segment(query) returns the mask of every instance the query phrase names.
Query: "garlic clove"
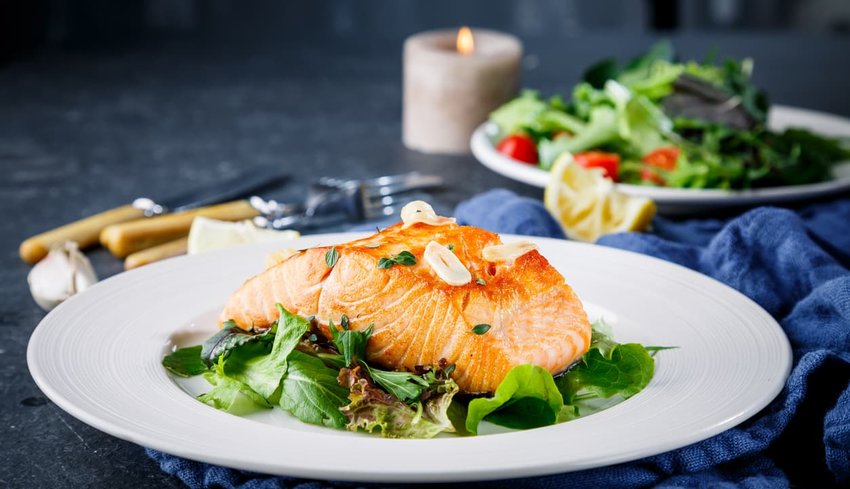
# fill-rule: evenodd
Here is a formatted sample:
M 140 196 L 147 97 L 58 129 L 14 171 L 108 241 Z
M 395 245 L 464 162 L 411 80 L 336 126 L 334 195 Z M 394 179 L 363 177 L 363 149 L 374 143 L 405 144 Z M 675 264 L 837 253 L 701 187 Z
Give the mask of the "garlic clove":
M 431 205 L 421 200 L 417 200 L 409 203 L 404 206 L 400 212 L 400 216 L 403 222 L 403 230 L 417 223 L 421 223 L 429 225 L 436 226 L 455 223 L 456 219 L 436 215 Z
M 472 277 L 469 271 L 452 251 L 446 247 L 434 241 L 430 241 L 427 245 L 423 256 L 425 260 L 439 277 L 445 282 L 450 285 L 459 286 L 467 284 L 472 281 Z
M 43 309 L 48 311 L 73 295 L 86 289 L 98 281 L 97 276 L 90 262 L 79 250 L 76 242 L 64 242 L 53 247 L 44 259 L 37 263 L 29 273 L 27 279 L 33 299 Z
M 512 262 L 521 256 L 531 251 L 539 249 L 536 244 L 526 241 L 520 241 L 511 243 L 487 246 L 483 248 L 482 253 L 483 259 L 489 262 Z

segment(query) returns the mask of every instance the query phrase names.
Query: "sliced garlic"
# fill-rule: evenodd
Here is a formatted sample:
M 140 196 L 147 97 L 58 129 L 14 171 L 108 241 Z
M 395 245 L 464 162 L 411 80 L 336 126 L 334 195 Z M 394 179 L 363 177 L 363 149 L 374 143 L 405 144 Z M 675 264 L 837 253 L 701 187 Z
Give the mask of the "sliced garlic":
M 488 246 L 483 248 L 482 253 L 483 259 L 489 262 L 512 262 L 521 256 L 533 250 L 539 249 L 536 244 L 526 241 L 518 242 Z
M 42 309 L 49 311 L 76 293 L 81 292 L 98 281 L 97 276 L 90 262 L 79 250 L 76 242 L 65 242 L 53 247 L 45 258 L 35 265 L 28 275 L 27 279 L 33 299 Z
M 450 285 L 457 286 L 468 284 L 472 279 L 471 273 L 460 261 L 456 255 L 446 247 L 434 241 L 430 241 L 425 249 L 424 258 L 438 276 L 445 282 Z
M 421 200 L 417 200 L 409 203 L 404 206 L 400 212 L 400 216 L 403 222 L 403 230 L 417 223 L 421 223 L 434 226 L 444 225 L 457 222 L 454 218 L 449 218 L 437 215 L 430 204 Z

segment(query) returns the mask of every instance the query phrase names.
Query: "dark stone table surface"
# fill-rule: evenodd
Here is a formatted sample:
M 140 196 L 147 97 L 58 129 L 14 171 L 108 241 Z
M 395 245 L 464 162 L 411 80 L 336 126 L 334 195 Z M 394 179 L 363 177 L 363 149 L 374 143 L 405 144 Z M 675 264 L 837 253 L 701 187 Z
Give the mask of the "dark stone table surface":
M 486 188 L 505 187 L 533 197 L 542 191 L 508 180 L 480 166 L 471 156 L 447 157 L 425 155 L 406 150 L 400 142 L 401 88 L 401 43 L 352 42 L 307 46 L 288 44 L 256 46 L 202 45 L 177 41 L 109 52 L 46 52 L 0 69 L 0 315 L 0 487 L 181 487 L 180 480 L 162 473 L 137 445 L 113 437 L 81 423 L 48 400 L 33 383 L 25 363 L 28 338 L 44 314 L 31 300 L 25 278 L 30 268 L 19 260 L 16 247 L 25 237 L 144 195 L 167 195 L 256 168 L 281 168 L 293 177 L 275 196 L 295 199 L 303 195 L 303 185 L 318 176 L 362 177 L 417 169 L 442 174 L 453 183 L 433 197 L 445 209 Z M 850 116 L 849 39 L 762 34 L 716 37 L 707 35 L 672 38 L 685 56 L 702 58 L 710 48 L 729 56 L 753 56 L 756 61 L 755 78 L 778 102 Z M 576 38 L 526 40 L 523 84 L 551 93 L 568 90 L 588 63 L 607 55 L 627 56 L 646 48 L 653 39 L 639 36 L 585 36 Z M 102 278 L 121 272 L 121 263 L 100 249 L 88 253 Z

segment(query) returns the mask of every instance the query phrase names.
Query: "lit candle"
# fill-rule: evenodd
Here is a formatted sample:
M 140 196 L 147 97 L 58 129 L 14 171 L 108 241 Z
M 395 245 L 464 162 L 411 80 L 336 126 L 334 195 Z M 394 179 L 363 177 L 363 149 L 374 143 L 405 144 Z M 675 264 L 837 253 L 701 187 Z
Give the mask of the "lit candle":
M 403 142 L 409 148 L 428 153 L 460 154 L 469 152 L 469 139 L 475 128 L 487 119 L 490 112 L 513 97 L 518 92 L 522 46 L 517 38 L 507 34 L 485 30 L 471 30 L 465 27 L 457 31 L 434 31 L 417 34 L 408 38 L 404 46 Z

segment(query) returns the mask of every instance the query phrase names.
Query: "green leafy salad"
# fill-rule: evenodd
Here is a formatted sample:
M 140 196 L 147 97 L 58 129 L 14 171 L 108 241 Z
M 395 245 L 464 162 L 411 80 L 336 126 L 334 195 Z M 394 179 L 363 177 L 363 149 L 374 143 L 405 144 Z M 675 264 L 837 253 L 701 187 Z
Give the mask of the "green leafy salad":
M 558 95 L 545 99 L 537 92 L 527 91 L 493 112 L 489 118 L 498 127 L 497 150 L 520 162 L 536 165 L 547 171 L 562 154 L 569 152 L 580 166 L 601 168 L 606 177 L 628 184 L 703 189 L 742 189 L 814 183 L 830 179 L 832 165 L 850 159 L 850 147 L 846 141 L 824 137 L 803 129 L 790 128 L 778 133 L 767 128 L 768 102 L 766 94 L 751 83 L 752 63 L 751 59 L 698 62 L 678 62 L 670 43 L 660 43 L 623 66 L 611 58 L 590 66 L 568 99 Z
M 482 420 L 513 429 L 535 428 L 569 420 L 597 411 L 604 404 L 631 397 L 649 384 L 654 372 L 654 354 L 662 347 L 645 347 L 637 343 L 619 344 L 613 341 L 602 323 L 595 323 L 589 352 L 566 372 L 555 377 L 543 368 L 523 364 L 512 369 L 490 397 L 462 394 L 452 378 L 455 367 L 442 359 L 437 365 L 418 366 L 414 372 L 386 370 L 366 362 L 366 350 L 372 331 L 371 326 L 361 331 L 352 330 L 348 317 L 342 316 L 338 324 L 329 323 L 332 339 L 323 338 L 315 319 L 296 316 L 277 304 L 280 317 L 272 327 L 257 331 L 246 331 L 229 321 L 202 345 L 178 349 L 163 358 L 162 364 L 172 374 L 184 377 L 203 375 L 212 388 L 197 400 L 224 411 L 240 415 L 277 406 L 304 422 L 333 428 L 378 433 L 385 437 L 410 438 L 429 438 L 444 432 L 466 435 L 477 434 Z M 487 334 L 487 327 L 469 334 Z

